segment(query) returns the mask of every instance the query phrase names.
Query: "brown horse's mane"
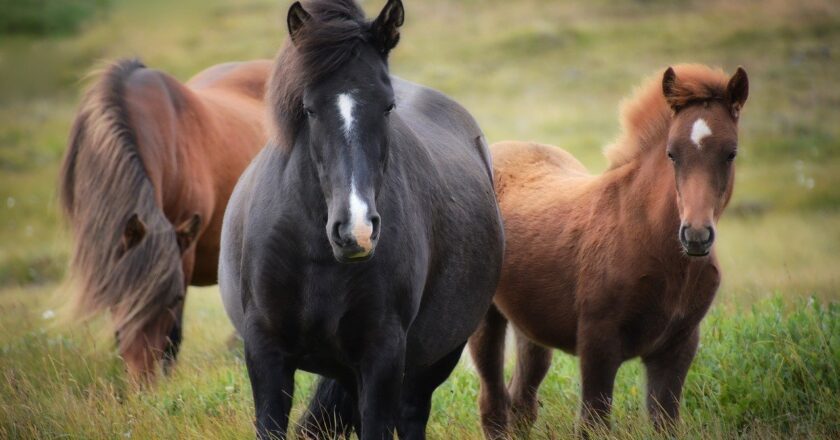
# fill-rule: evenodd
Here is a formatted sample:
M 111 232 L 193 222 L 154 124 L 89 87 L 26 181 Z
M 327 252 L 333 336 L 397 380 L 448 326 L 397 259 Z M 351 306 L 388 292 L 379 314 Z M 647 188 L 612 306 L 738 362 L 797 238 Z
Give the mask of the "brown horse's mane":
M 177 299 L 172 296 L 179 291 L 177 275 L 181 262 L 172 227 L 156 203 L 155 190 L 139 153 L 136 134 L 130 124 L 124 96 L 125 83 L 131 74 L 145 66 L 136 59 L 119 60 L 105 68 L 85 94 L 70 133 L 69 143 L 59 178 L 59 200 L 66 217 L 70 222 L 75 236 L 70 273 L 78 288 L 74 306 L 76 313 L 88 317 L 102 311 L 110 311 L 120 338 L 121 348 L 130 346 L 146 326 L 159 319 L 160 311 Z M 123 252 L 120 246 L 127 219 L 136 213 L 146 226 L 147 233 L 141 242 L 129 252 Z
M 272 137 L 277 145 L 285 149 L 291 149 L 296 134 L 294 130 L 304 116 L 303 107 L 303 93 L 306 86 L 317 82 L 338 69 L 357 54 L 357 46 L 371 39 L 370 24 L 365 18 L 364 11 L 352 0 L 312 0 L 303 2 L 304 9 L 311 15 L 311 19 L 295 37 L 294 45 L 289 38 L 278 54 L 268 87 L 268 97 L 274 130 Z
M 643 152 L 658 145 L 667 135 L 673 114 L 672 105 L 679 107 L 695 102 L 726 99 L 729 77 L 721 70 L 698 64 L 682 64 L 674 67 L 678 80 L 674 89 L 674 95 L 670 104 L 665 99 L 662 88 L 663 70 L 646 81 L 628 98 L 623 101 L 620 112 L 622 132 L 617 141 L 605 149 L 604 153 L 608 160 L 610 169 L 616 168 L 632 161 Z

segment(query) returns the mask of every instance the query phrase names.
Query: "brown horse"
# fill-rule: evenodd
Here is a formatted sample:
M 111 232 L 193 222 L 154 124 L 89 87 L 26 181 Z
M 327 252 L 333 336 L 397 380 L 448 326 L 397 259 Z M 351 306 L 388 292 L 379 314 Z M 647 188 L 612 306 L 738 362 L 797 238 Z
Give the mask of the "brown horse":
M 603 175 L 591 176 L 580 162 L 559 148 L 527 143 L 505 142 L 492 146 L 497 193 L 505 224 L 507 246 L 503 270 L 492 308 L 469 344 L 481 381 L 480 405 L 483 427 L 488 438 L 505 437 L 511 426 L 527 431 L 537 418 L 537 391 L 550 366 L 552 347 L 580 356 L 583 401 L 580 415 L 585 426 L 607 425 L 615 375 L 620 365 L 630 358 L 641 357 L 647 372 L 647 406 L 654 424 L 661 428 L 678 417 L 681 389 L 698 344 L 698 327 L 712 301 L 721 277 L 714 250 L 715 225 L 732 195 L 739 115 L 748 95 L 748 79 L 742 68 L 730 78 L 721 71 L 698 65 L 684 65 L 669 69 L 642 88 L 623 108 L 623 136 L 605 152 L 611 165 Z M 509 389 L 504 384 L 503 373 L 505 329 L 508 319 L 516 329 L 517 364 Z
M 118 340 L 120 352 L 132 377 L 147 380 L 155 378 L 157 362 L 162 359 L 165 372 L 175 360 L 181 340 L 181 322 L 186 286 L 216 284 L 221 224 L 226 204 L 238 177 L 267 140 L 263 94 L 272 63 L 267 61 L 220 64 L 205 70 L 185 84 L 160 71 L 149 69 L 136 60 L 122 60 L 108 67 L 85 96 L 74 123 L 60 177 L 60 201 L 76 237 L 70 272 L 79 284 L 76 300 L 77 310 L 87 315 L 110 310 Z

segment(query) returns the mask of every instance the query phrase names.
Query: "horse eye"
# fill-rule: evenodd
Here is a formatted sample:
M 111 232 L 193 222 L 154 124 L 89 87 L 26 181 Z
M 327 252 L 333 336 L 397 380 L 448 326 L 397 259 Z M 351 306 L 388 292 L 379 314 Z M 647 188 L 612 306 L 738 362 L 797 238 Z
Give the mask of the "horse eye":
M 667 153 L 667 157 L 673 162 L 676 162 L 676 160 L 672 152 L 668 151 Z
M 726 159 L 727 162 L 733 162 L 737 155 L 737 151 L 733 151 L 729 153 Z
M 315 117 L 315 113 L 312 109 L 308 107 L 304 107 L 304 111 L 307 116 L 311 118 Z
M 397 104 L 393 103 L 389 105 L 385 112 L 386 115 L 390 114 L 395 108 Z

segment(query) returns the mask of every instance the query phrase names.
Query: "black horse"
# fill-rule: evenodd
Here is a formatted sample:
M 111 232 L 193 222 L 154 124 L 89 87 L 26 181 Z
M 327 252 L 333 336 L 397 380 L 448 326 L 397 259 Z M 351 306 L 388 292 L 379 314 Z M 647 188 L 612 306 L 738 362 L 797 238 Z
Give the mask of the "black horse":
M 390 76 L 386 57 L 397 43 L 405 12 L 400 0 L 390 0 L 372 23 L 352 0 L 318 1 L 292 4 L 288 14 L 290 41 L 279 54 L 268 92 L 275 135 L 242 176 L 228 205 L 222 235 L 220 284 L 226 310 L 245 343 L 245 356 L 254 396 L 258 437 L 285 436 L 292 399 L 295 370 L 301 369 L 329 377 L 320 383 L 302 427 L 321 437 L 355 428 L 362 439 L 391 438 L 395 429 L 401 438 L 424 438 L 433 392 L 455 368 L 466 341 L 488 309 L 500 273 L 504 236 L 494 193 L 488 150 L 480 129 L 466 110 L 439 92 Z

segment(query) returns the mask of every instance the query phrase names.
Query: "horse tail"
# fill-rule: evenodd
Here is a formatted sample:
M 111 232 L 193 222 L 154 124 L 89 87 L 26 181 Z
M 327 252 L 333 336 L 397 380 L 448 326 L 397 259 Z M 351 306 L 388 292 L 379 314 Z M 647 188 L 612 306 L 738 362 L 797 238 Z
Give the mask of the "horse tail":
M 313 437 L 318 438 L 337 438 L 342 435 L 349 439 L 354 426 L 358 425 L 359 421 L 356 401 L 338 381 L 321 377 L 307 410 L 298 422 L 298 437 L 303 438 Z
M 69 273 L 77 288 L 74 294 L 75 313 L 86 318 L 104 311 L 110 311 L 118 337 L 120 349 L 123 354 L 131 347 L 145 347 L 151 342 L 143 338 L 165 338 L 175 321 L 164 315 L 183 300 L 184 286 L 180 254 L 174 229 L 158 205 L 156 193 L 138 150 L 137 136 L 130 123 L 125 94 L 127 81 L 131 74 L 146 67 L 137 59 L 122 59 L 106 67 L 85 94 L 72 127 L 68 146 L 60 172 L 59 189 L 60 204 L 75 236 Z

